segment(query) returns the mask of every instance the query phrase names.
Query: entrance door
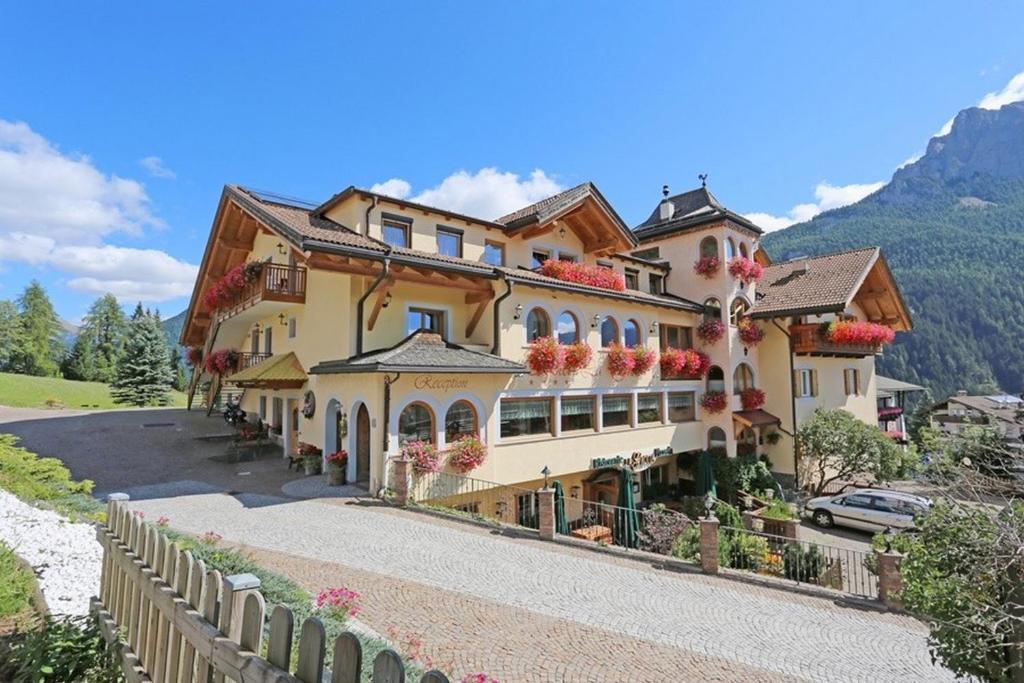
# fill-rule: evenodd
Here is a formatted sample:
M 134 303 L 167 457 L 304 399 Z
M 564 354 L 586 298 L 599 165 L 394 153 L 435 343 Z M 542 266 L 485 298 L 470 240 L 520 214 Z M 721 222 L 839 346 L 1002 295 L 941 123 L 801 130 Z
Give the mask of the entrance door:
M 356 483 L 369 483 L 370 473 L 370 421 L 368 411 L 365 404 L 361 404 L 357 412 L 356 421 Z

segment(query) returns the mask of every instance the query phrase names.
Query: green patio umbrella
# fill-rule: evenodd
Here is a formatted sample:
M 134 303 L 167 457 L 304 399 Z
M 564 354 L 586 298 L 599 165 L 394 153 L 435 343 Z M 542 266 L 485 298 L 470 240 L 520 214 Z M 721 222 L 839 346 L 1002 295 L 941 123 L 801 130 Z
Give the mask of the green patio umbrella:
M 715 476 L 712 456 L 709 451 L 702 451 L 698 458 L 697 476 L 696 480 L 697 494 L 701 496 L 705 496 L 709 492 L 717 498 L 717 494 Z
M 624 467 L 620 471 L 619 493 L 613 528 L 613 539 L 615 544 L 629 548 L 638 548 L 638 520 L 634 497 L 632 471 Z
M 569 526 L 565 510 L 565 500 L 563 488 L 559 480 L 555 480 L 553 484 L 554 494 L 554 509 L 556 534 L 569 535 Z

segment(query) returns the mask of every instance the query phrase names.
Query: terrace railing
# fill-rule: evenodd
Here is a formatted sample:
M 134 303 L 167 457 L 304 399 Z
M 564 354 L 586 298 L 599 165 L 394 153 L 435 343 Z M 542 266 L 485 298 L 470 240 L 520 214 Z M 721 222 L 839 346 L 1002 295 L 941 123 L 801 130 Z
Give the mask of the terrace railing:
M 291 266 L 280 264 L 264 263 L 258 275 L 252 282 L 247 283 L 243 289 L 233 298 L 231 303 L 217 310 L 217 321 L 223 321 L 262 301 L 272 301 L 288 303 L 305 303 L 307 276 L 306 268 L 301 266 Z
M 539 529 L 539 513 L 537 491 L 444 472 L 414 472 L 409 495 L 411 500 L 417 504 L 441 508 L 470 516 L 533 529 Z
M 844 344 L 839 344 L 829 341 L 823 331 L 823 325 L 819 324 L 794 324 L 789 327 L 791 345 L 794 353 L 800 354 L 843 357 L 861 357 L 874 355 L 880 353 L 880 346 Z

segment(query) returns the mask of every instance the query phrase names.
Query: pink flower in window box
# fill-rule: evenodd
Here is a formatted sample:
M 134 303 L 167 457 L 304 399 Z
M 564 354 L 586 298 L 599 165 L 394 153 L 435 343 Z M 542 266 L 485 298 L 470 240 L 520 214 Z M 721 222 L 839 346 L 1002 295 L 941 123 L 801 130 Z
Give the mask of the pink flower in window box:
M 719 391 L 713 390 L 705 392 L 701 399 L 701 405 L 703 409 L 709 413 L 714 414 L 723 412 L 727 407 L 728 400 L 724 391 Z
M 454 442 L 449 449 L 448 462 L 455 470 L 461 473 L 466 473 L 480 466 L 484 462 L 486 455 L 486 446 L 475 436 L 465 436 Z
M 432 444 L 424 441 L 409 441 L 402 447 L 401 451 L 403 456 L 412 461 L 414 470 L 425 473 L 433 473 L 440 472 L 442 468 L 442 460 L 440 454 Z
M 721 260 L 716 256 L 704 256 L 695 261 L 694 268 L 695 273 L 709 279 L 713 278 L 716 273 L 721 269 Z
M 589 366 L 592 358 L 593 352 L 592 348 L 586 342 L 578 342 L 573 344 L 565 345 L 562 352 L 562 358 L 561 371 L 566 374 L 573 374 Z
M 538 271 L 543 275 L 567 282 L 616 291 L 622 291 L 626 290 L 624 276 L 610 268 L 603 266 L 549 259 L 542 263 Z
M 756 410 L 762 408 L 766 399 L 765 394 L 762 390 L 755 388 L 750 388 L 743 390 L 740 394 L 741 404 L 744 410 Z
M 620 379 L 634 372 L 636 361 L 631 349 L 625 347 L 618 343 L 614 343 L 608 346 L 606 361 L 608 370 L 613 378 Z
M 532 342 L 527 353 L 526 362 L 532 374 L 547 375 L 555 373 L 562 367 L 565 353 L 565 348 L 552 337 L 540 337 Z
M 761 327 L 748 318 L 742 318 L 738 323 L 739 337 L 741 341 L 745 346 L 752 347 L 760 343 L 764 338 L 765 333 Z
M 718 341 L 724 337 L 726 330 L 724 323 L 718 319 L 709 319 L 702 322 L 697 328 L 697 334 L 700 339 L 707 344 L 712 344 Z
M 635 346 L 631 350 L 634 361 L 632 371 L 632 375 L 640 376 L 649 371 L 653 366 L 656 361 L 656 355 L 654 351 L 641 346 Z

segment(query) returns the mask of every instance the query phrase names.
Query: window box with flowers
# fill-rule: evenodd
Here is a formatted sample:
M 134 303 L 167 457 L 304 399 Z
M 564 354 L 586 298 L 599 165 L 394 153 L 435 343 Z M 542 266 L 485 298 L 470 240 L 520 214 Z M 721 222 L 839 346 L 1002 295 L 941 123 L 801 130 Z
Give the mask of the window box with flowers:
M 632 374 L 636 376 L 642 376 L 653 367 L 657 359 L 657 354 L 652 350 L 641 346 L 637 346 L 630 349 L 633 357 L 633 365 Z
M 464 474 L 480 466 L 484 462 L 486 455 L 486 446 L 475 436 L 465 436 L 456 441 L 449 449 L 448 456 L 448 464 L 458 472 Z
M 886 325 L 866 321 L 842 320 L 829 323 L 824 326 L 824 337 L 831 343 L 842 345 L 877 347 L 891 343 L 895 338 L 895 332 Z
M 694 272 L 699 275 L 707 279 L 711 279 L 718 273 L 721 268 L 721 260 L 716 256 L 703 256 L 694 263 Z
M 704 376 L 710 367 L 710 357 L 706 354 L 691 348 L 685 350 L 670 348 L 661 353 L 660 359 L 661 375 L 662 379 L 693 380 L 699 379 Z
M 401 453 L 403 457 L 411 461 L 414 471 L 421 473 L 433 473 L 440 472 L 442 468 L 442 462 L 441 455 L 431 443 L 417 440 L 408 442 L 402 446 Z
M 235 303 L 249 285 L 257 281 L 262 270 L 263 262 L 245 262 L 237 265 L 207 288 L 203 296 L 203 302 L 206 309 L 212 312 L 228 307 Z
M 548 259 L 543 262 L 538 270 L 540 274 L 563 281 L 614 291 L 626 291 L 624 275 L 608 267 L 553 259 Z
M 554 337 L 541 337 L 536 339 L 530 344 L 526 359 L 526 363 L 532 374 L 541 375 L 548 375 L 555 374 L 563 365 L 565 349 Z
M 207 373 L 221 376 L 230 374 L 236 370 L 241 356 L 237 350 L 229 349 L 219 349 L 210 353 L 204 360 L 204 368 Z
M 631 374 L 635 367 L 635 358 L 632 352 L 634 350 L 617 343 L 613 343 L 607 348 L 606 357 L 606 364 L 610 375 L 616 379 L 621 379 Z
M 744 346 L 751 347 L 758 345 L 764 338 L 765 334 L 763 329 L 749 318 L 744 317 L 740 319 L 737 326 L 740 340 Z
M 739 256 L 729 261 L 728 268 L 728 272 L 735 278 L 745 283 L 756 283 L 763 277 L 764 267 L 751 259 L 741 256 Z
M 193 368 L 197 368 L 202 364 L 203 358 L 203 348 L 199 346 L 189 346 L 186 351 L 186 363 Z
M 593 355 L 593 351 L 589 344 L 582 342 L 578 342 L 573 344 L 564 345 L 562 356 L 562 364 L 560 369 L 562 373 L 571 375 L 589 366 Z
M 337 486 L 347 484 L 347 473 L 348 455 L 347 450 L 343 449 L 330 454 L 325 458 L 326 462 L 330 486 Z
M 765 394 L 762 390 L 751 387 L 740 392 L 740 398 L 743 409 L 747 411 L 760 409 L 764 406 L 766 398 Z
M 706 319 L 697 328 L 697 336 L 706 344 L 714 344 L 724 337 L 726 330 L 725 324 L 719 319 Z
M 717 414 L 726 410 L 728 402 L 728 397 L 724 391 L 711 390 L 705 392 L 701 399 L 701 407 L 710 414 Z
M 319 474 L 321 470 L 322 460 L 322 450 L 314 445 L 306 443 L 299 443 L 299 455 L 302 456 L 303 465 L 306 475 L 312 475 Z

